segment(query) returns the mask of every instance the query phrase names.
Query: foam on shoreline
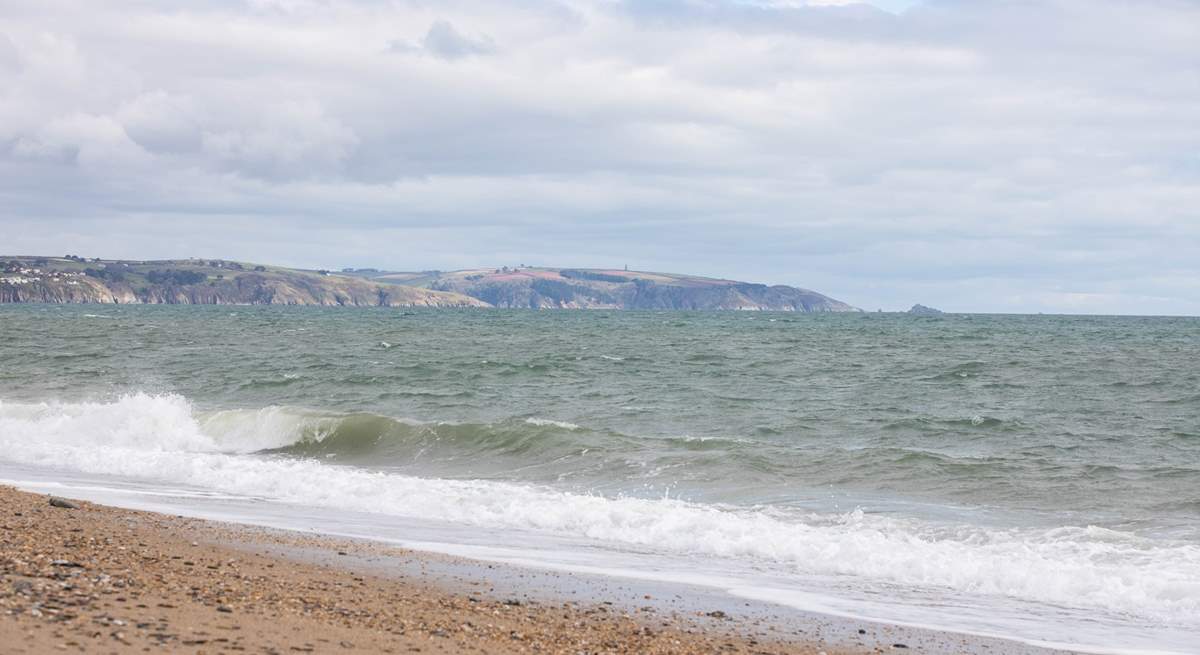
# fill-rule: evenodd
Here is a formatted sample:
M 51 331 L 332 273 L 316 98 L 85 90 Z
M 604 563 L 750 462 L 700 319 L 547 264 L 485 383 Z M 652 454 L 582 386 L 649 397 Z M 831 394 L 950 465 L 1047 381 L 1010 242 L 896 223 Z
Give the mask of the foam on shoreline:
M 276 408 L 198 415 L 181 396 L 134 394 L 110 403 L 0 403 L 0 456 L 10 461 L 88 473 L 158 481 L 311 507 L 356 511 L 498 529 L 530 530 L 590 540 L 618 551 L 647 549 L 657 555 L 725 561 L 747 567 L 770 567 L 786 577 L 844 576 L 869 586 L 941 589 L 977 597 L 1070 608 L 1179 628 L 1200 617 L 1200 546 L 1092 527 L 986 529 L 978 526 L 937 524 L 854 511 L 839 514 L 787 513 L 775 510 L 708 505 L 664 498 L 652 499 L 573 494 L 540 486 L 483 480 L 430 479 L 328 464 L 310 459 L 246 454 L 296 439 L 298 414 Z

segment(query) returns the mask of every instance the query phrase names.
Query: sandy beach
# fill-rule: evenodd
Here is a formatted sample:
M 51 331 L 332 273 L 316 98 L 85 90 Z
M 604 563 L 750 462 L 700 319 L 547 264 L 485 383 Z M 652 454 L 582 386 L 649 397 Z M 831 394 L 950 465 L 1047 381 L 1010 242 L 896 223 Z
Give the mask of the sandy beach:
M 822 643 L 754 636 L 754 627 L 716 610 L 713 616 L 690 616 L 649 606 L 629 611 L 602 598 L 556 602 L 502 596 L 484 579 L 437 584 L 405 573 L 383 575 L 380 558 L 406 562 L 398 571 L 420 571 L 438 557 L 368 543 L 346 542 L 68 501 L 69 507 L 54 506 L 48 497 L 0 486 L 0 574 L 0 640 L 7 653 L 235 652 L 630 653 L 826 653 L 879 652 L 884 648 L 832 649 Z
M 454 0 L 0 1 L 0 547 L 0 653 L 336 653 L 956 655 L 1200 655 L 1200 33 L 1200 0 Z

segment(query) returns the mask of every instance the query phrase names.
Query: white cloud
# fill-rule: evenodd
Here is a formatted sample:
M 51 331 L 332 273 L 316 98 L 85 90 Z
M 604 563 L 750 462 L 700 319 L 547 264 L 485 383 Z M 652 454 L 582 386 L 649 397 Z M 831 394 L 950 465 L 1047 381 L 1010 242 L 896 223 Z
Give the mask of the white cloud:
M 1193 3 L 1050 0 L 1041 4 L 931 1 L 878 3 L 893 14 L 862 5 L 705 0 L 647 3 L 590 0 L 399 2 L 223 1 L 169 7 L 128 0 L 100 3 L 47 0 L 0 8 L 0 176 L 6 180 L 0 225 L 71 224 L 60 250 L 112 256 L 233 256 L 298 264 L 433 268 L 498 263 L 497 257 L 576 265 L 628 264 L 810 286 L 867 307 L 902 307 L 918 301 L 951 309 L 1021 311 L 1199 311 L 1193 281 L 1200 275 L 1200 90 L 1200 7 Z M 6 250 L 40 250 L 48 237 L 27 229 L 11 229 Z M 242 234 L 209 240 L 214 228 Z
M 359 140 L 354 132 L 339 121 L 326 115 L 322 107 L 314 101 L 285 101 L 260 107 L 254 120 L 238 128 L 205 132 L 202 137 L 202 152 L 232 170 L 250 176 L 299 178 L 337 174 Z
M 173 152 L 195 150 L 199 145 L 202 119 L 190 97 L 171 94 L 158 89 L 137 96 L 121 104 L 114 113 L 115 118 L 131 138 L 145 149 L 153 151 Z
M 34 132 L 18 138 L 12 148 L 12 153 L 17 157 L 95 168 L 106 168 L 114 166 L 139 166 L 148 160 L 146 153 L 130 139 L 120 124 L 110 117 L 76 113 L 49 121 Z

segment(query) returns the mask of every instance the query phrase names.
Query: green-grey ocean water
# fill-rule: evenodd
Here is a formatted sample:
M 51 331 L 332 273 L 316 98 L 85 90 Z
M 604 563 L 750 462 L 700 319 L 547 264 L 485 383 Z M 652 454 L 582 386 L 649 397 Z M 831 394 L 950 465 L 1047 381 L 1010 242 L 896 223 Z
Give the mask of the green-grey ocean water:
M 0 305 L 0 477 L 56 482 L 86 476 L 89 489 L 134 479 L 171 495 L 185 488 L 290 507 L 373 517 L 353 524 L 388 534 L 410 534 L 413 520 L 453 527 L 447 542 L 481 529 L 506 548 L 571 554 L 564 561 L 737 586 L 801 608 L 819 594 L 841 612 L 1124 650 L 1189 651 L 1200 622 L 1200 322 L 1189 318 L 850 314 L 340 309 L 261 307 Z M 309 528 L 314 515 L 302 510 L 294 525 Z
M 282 450 L 294 454 L 447 477 L 527 480 L 586 491 L 676 496 L 710 502 L 893 505 L 907 501 L 945 511 L 998 510 L 997 520 L 1062 522 L 1158 532 L 1200 540 L 1200 319 L 952 315 L 931 318 L 889 314 L 829 315 L 551 311 L 416 311 L 249 307 L 89 307 L 32 305 L 0 307 L 0 399 L 25 402 L 111 400 L 132 392 L 182 395 L 201 410 L 292 407 L 342 419 L 312 422 L 310 440 Z

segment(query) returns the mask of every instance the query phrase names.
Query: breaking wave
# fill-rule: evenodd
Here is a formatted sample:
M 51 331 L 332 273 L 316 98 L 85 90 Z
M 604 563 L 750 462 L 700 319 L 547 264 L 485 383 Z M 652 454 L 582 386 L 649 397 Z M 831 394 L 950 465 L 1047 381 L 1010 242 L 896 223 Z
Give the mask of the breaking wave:
M 0 403 L 0 445 L 5 459 L 21 463 L 171 482 L 284 502 L 497 528 L 533 529 L 670 554 L 733 558 L 802 574 L 853 576 L 878 583 L 935 588 L 1063 606 L 1089 608 L 1159 622 L 1192 624 L 1200 613 L 1200 546 L 1190 542 L 1144 538 L 1130 533 L 1088 526 L 998 529 L 880 516 L 857 511 L 830 514 L 696 503 L 667 498 L 648 499 L 573 493 L 526 483 L 426 478 L 327 462 L 311 455 L 378 453 L 380 448 L 428 448 L 444 440 L 460 450 L 540 453 L 547 443 L 568 443 L 586 429 L 552 422 L 513 420 L 497 425 L 423 423 L 364 414 L 339 416 L 286 408 L 199 413 L 181 396 L 134 394 L 109 403 Z

